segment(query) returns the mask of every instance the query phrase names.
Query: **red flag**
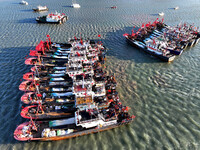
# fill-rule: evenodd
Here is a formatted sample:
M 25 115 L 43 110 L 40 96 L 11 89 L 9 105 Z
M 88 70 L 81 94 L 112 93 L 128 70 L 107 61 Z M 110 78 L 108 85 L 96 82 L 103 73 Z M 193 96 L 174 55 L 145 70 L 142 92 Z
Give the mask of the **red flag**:
M 144 26 L 149 27 L 149 24 L 148 23 Z
M 134 36 L 135 34 L 134 35 L 134 30 L 132 28 L 132 34 L 130 35 Z
M 134 119 L 135 117 L 136 116 L 132 115 L 131 118 Z
M 83 44 L 83 42 L 81 38 L 80 42 L 82 46 Z
M 79 57 L 80 55 L 80 53 L 76 52 Z
M 49 44 L 47 39 L 46 42 L 47 49 L 49 49 Z
M 142 28 L 144 28 L 144 22 L 142 25 Z
M 126 36 L 130 35 L 126 33 L 124 34 L 122 35 L 124 36 Z
M 47 36 L 49 40 L 50 46 L 51 44 L 51 40 L 50 35 L 47 35 Z
M 38 44 L 35 49 L 35 50 L 40 51 L 41 49 L 40 45 Z
M 127 111 L 131 108 L 127 106 L 126 105 L 123 109 L 122 107 L 122 111 L 127 112 L 129 112 Z
M 30 50 L 30 51 L 29 55 L 32 56 L 36 56 L 37 52 L 34 50 Z
M 110 99 L 109 102 L 113 102 L 113 99 Z
M 162 20 L 162 24 L 164 20 L 164 19 L 163 17 Z
M 125 111 L 128 111 L 130 108 L 131 107 L 126 106 Z
M 74 36 L 74 39 L 77 40 L 77 38 L 78 37 Z
M 37 94 L 37 97 L 42 97 L 42 95 L 41 94 Z
M 39 44 L 37 45 L 35 49 L 38 51 L 41 51 L 43 45 L 43 41 L 41 40 Z
M 156 44 L 155 39 L 153 39 L 153 44 Z

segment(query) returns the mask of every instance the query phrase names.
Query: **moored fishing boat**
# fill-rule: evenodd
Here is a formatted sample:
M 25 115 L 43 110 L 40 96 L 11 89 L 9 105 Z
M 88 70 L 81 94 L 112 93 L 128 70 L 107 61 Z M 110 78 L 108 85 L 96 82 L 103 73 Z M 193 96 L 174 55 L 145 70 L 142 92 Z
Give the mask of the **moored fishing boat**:
M 76 112 L 75 103 L 70 104 L 66 103 L 57 103 L 52 102 L 44 104 L 39 103 L 38 105 L 34 105 L 28 106 L 22 109 L 20 114 L 23 118 L 30 119 L 45 120 L 61 119 L 65 118 L 69 118 L 74 116 L 74 115 L 75 110 Z
M 41 5 L 37 6 L 37 8 L 33 8 L 33 10 L 37 12 L 44 11 L 48 11 L 48 10 L 47 6 L 39 6 Z
M 158 16 L 164 16 L 164 12 L 157 13 L 160 15 Z
M 27 65 L 31 65 L 44 66 L 50 66 L 54 67 L 59 66 L 61 67 L 66 65 L 67 63 L 68 58 L 61 59 L 59 58 L 52 58 L 52 57 L 50 58 L 46 57 L 42 57 L 38 56 L 38 58 L 34 57 L 27 58 L 25 61 L 26 66 Z
M 80 4 L 76 3 L 73 3 L 71 6 L 71 7 L 76 8 L 80 8 L 81 7 Z
M 28 5 L 28 2 L 23 0 L 19 3 L 23 5 Z
M 109 8 L 114 9 L 118 8 L 116 7 L 118 6 L 112 6 Z
M 174 11 L 175 10 L 179 9 L 179 6 L 174 7 Z
M 79 110 L 75 112 L 75 117 L 70 118 L 61 120 L 43 121 L 37 121 L 35 122 L 31 120 L 30 122 L 26 122 L 18 126 L 14 132 L 14 137 L 16 140 L 23 141 L 42 141 L 61 140 L 89 134 L 98 132 L 118 127 L 119 126 L 124 125 L 129 123 L 133 120 L 134 116 L 129 116 L 127 112 L 126 111 L 127 107 L 123 107 L 125 108 L 122 108 L 122 112 L 117 112 L 115 113 L 114 109 L 104 109 L 100 110 L 97 108 L 91 108 L 87 110 Z
M 58 82 L 62 82 L 67 81 L 66 82 L 72 81 L 71 77 L 69 77 L 66 73 L 65 75 L 65 70 L 59 70 L 61 71 L 54 70 L 56 71 L 51 70 L 53 71 L 37 71 L 37 73 L 33 72 L 29 72 L 23 75 L 23 79 L 25 80 L 32 81 L 36 80 L 39 81 L 51 81 L 52 79 L 52 82 L 54 78 L 57 78 L 58 80 L 55 79 L 57 83 Z M 60 83 L 62 84 L 64 83 Z
M 33 66 L 31 69 L 32 72 L 36 72 L 37 74 L 37 70 L 39 72 L 44 72 L 48 70 L 49 72 L 49 70 L 52 71 L 52 70 L 57 71 L 61 71 L 66 70 L 66 66 L 61 67 L 57 66 L 59 67 L 56 67 L 52 66 L 54 67 L 50 66 L 45 66 L 45 64 L 41 66 Z
M 36 21 L 39 23 L 50 23 L 57 24 L 61 24 L 67 21 L 68 20 L 68 16 L 66 16 L 63 12 L 62 14 L 55 12 L 57 13 L 52 13 L 44 16 L 40 16 L 36 18 Z
M 19 86 L 19 90 L 24 91 L 34 92 L 39 90 L 41 92 L 53 93 L 55 92 L 60 93 L 71 92 L 72 90 L 72 84 L 73 86 L 72 82 L 69 81 L 69 82 L 54 84 L 44 82 L 40 82 L 33 80 L 35 81 L 23 81 Z
M 71 104 L 75 102 L 75 96 L 72 92 L 64 93 L 45 93 L 45 94 L 43 93 L 37 94 L 37 92 L 26 92 L 23 96 L 22 94 L 21 101 L 25 104 L 29 104 L 29 105 L 33 104 L 37 104 L 41 103 L 41 104 L 45 103 L 49 103 L 53 102 L 56 103 L 67 103 Z M 62 94 L 64 95 L 59 95 Z

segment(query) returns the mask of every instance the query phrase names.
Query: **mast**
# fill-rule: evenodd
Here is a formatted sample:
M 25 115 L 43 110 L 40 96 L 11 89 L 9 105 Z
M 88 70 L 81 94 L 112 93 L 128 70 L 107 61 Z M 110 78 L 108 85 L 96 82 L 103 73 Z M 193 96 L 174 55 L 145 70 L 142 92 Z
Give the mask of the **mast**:
M 39 79 L 39 74 L 36 64 L 35 65 L 35 69 L 38 76 Z
M 34 130 L 38 131 L 37 130 L 37 128 L 35 123 L 32 119 L 32 116 L 30 115 L 31 124 L 34 126 Z

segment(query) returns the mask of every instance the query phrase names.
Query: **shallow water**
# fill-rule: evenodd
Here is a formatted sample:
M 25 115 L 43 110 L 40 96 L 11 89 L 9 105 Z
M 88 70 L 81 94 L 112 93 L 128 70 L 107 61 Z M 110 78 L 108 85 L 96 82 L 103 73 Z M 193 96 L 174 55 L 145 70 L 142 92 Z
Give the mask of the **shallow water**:
M 76 1 L 81 5 L 81 9 L 75 9 L 68 7 L 72 1 L 56 0 L 41 1 L 39 0 L 29 1 L 29 6 L 20 5 L 18 1 L 8 0 L 10 1 L 0 1 L 0 39 L 0 145 L 0 149 L 70 149 L 105 149 L 149 149 L 155 150 L 166 149 L 184 149 L 193 150 L 200 149 L 200 88 L 200 68 L 200 44 L 194 46 L 185 50 L 181 56 L 176 58 L 174 62 L 170 63 L 164 63 L 155 58 L 128 45 L 122 35 L 126 32 L 130 33 L 133 26 L 139 27 L 144 23 L 151 21 L 152 22 L 159 17 L 156 13 L 164 12 L 165 23 L 169 25 L 175 25 L 181 22 L 187 22 L 199 27 L 200 21 L 200 13 L 199 11 L 200 1 L 196 0 L 192 0 L 188 1 L 184 0 L 125 0 L 112 0 L 108 1 L 88 0 Z M 50 34 L 53 41 L 60 42 L 66 42 L 69 37 L 78 36 L 82 36 L 83 38 L 98 39 L 98 34 L 101 34 L 102 41 L 109 50 L 107 56 L 106 69 L 110 74 L 114 74 L 118 83 L 118 91 L 123 104 L 130 106 L 132 114 L 136 115 L 134 122 L 129 125 L 96 134 L 93 134 L 67 140 L 48 142 L 34 142 L 28 143 L 16 141 L 13 137 L 13 132 L 18 124 L 26 121 L 20 117 L 20 111 L 21 105 L 20 98 L 23 92 L 19 91 L 18 87 L 23 74 L 29 70 L 29 66 L 24 65 L 24 59 L 28 54 L 30 49 L 33 49 L 35 44 L 42 40 L 46 40 L 46 34 Z M 37 24 L 34 18 L 47 13 L 33 13 L 32 8 L 40 4 L 49 6 L 49 12 L 57 11 L 66 13 L 70 18 L 65 24 L 59 25 Z M 108 7 L 116 5 L 118 9 L 111 9 Z M 178 11 L 171 8 L 179 6 Z

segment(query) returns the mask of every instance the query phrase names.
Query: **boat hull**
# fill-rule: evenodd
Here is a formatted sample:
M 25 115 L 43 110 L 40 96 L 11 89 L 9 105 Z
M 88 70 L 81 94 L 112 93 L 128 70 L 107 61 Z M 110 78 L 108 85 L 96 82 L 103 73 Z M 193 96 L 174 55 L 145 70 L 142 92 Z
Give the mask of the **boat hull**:
M 191 42 L 188 43 L 188 46 L 192 47 L 195 43 L 195 41 L 197 40 L 193 39 L 189 41 Z
M 177 55 L 181 55 L 184 50 L 184 49 L 179 50 L 175 50 L 167 49 L 169 50 L 171 54 Z
M 32 10 L 36 12 L 48 11 L 48 9 L 49 8 L 40 10 L 37 8 L 33 9 Z
M 34 137 L 29 138 L 27 137 L 21 138 L 18 136 L 16 135 L 20 133 L 20 129 L 24 128 L 22 127 L 28 125 L 28 122 L 26 122 L 18 126 L 16 130 L 14 132 L 14 138 L 19 141 L 54 141 L 68 139 L 77 137 L 90 134 L 95 133 L 96 133 L 112 129 L 116 128 L 120 126 L 129 124 L 129 123 L 133 121 L 131 120 L 121 123 L 119 123 L 112 125 L 104 127 L 99 128 L 91 129 L 86 130 L 75 133 L 71 133 L 67 135 L 61 136 L 50 137 L 40 138 L 42 137 L 36 138 L 32 138 Z
M 44 17 L 37 17 L 36 20 L 38 23 L 42 23 L 55 24 L 61 24 L 65 22 L 64 20 L 68 21 L 66 20 L 68 20 L 68 16 L 64 16 L 63 18 L 56 22 L 50 22 L 46 21 L 46 17 L 42 16 Z

